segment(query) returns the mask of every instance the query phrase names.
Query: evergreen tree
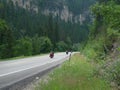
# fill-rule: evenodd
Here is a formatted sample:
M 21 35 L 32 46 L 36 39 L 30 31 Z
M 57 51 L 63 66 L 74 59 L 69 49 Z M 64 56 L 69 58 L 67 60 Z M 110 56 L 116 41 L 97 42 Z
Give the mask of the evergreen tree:
M 14 40 L 13 36 L 14 38 L 12 30 L 9 28 L 5 21 L 1 20 L 0 21 L 0 58 L 8 58 L 13 57 L 13 53 L 14 51 L 13 50 Z

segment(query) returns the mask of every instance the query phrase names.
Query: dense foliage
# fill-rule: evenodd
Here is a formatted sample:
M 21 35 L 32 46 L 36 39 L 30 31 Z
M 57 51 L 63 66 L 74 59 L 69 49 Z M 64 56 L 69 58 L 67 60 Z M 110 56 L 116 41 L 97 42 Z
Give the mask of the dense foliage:
M 120 83 L 120 73 L 119 75 L 120 69 L 119 70 L 120 66 L 119 54 L 116 53 L 120 53 L 119 49 L 118 51 L 119 46 L 120 36 L 120 5 L 119 0 L 97 0 L 100 1 L 93 6 L 91 8 L 92 11 L 94 16 L 94 22 L 91 28 L 91 29 L 88 42 L 86 43 L 83 51 L 90 60 L 94 60 L 100 62 L 104 62 L 104 63 L 102 67 L 103 72 L 101 73 L 103 77 L 107 80 L 111 82 L 115 82 L 119 87 Z M 114 55 L 112 59 L 111 52 Z M 105 62 L 102 60 L 109 60 Z M 117 43 L 118 45 L 115 44 Z M 99 71 L 98 72 L 99 74 Z
M 35 3 L 35 5 L 39 5 L 38 13 L 34 13 L 36 12 L 31 9 L 30 11 L 29 11 L 21 7 L 20 8 L 17 2 L 15 6 L 11 0 L 0 0 L 0 18 L 1 18 L 8 22 L 14 31 L 16 39 L 17 38 L 21 38 L 23 36 L 27 36 L 33 37 L 37 32 L 38 36 L 48 36 L 53 42 L 53 37 L 51 36 L 57 36 L 56 41 L 63 41 L 66 39 L 64 38 L 70 37 L 73 43 L 77 43 L 82 41 L 86 39 L 88 34 L 87 21 L 83 24 L 85 25 L 76 24 L 71 22 L 65 22 L 61 20 L 60 19 L 59 17 L 53 18 L 53 16 L 52 15 L 46 16 L 41 14 L 42 9 L 47 7 L 48 8 L 52 9 L 51 8 L 55 7 L 57 10 L 57 5 L 55 6 L 53 6 L 55 2 L 56 3 L 60 1 L 55 0 L 50 2 L 45 0 L 46 1 L 42 0 L 40 1 L 36 0 L 31 1 L 31 3 Z M 77 6 L 71 5 L 72 0 L 71 2 L 67 1 L 66 0 L 66 4 L 64 3 L 62 3 L 68 6 L 73 13 L 80 12 L 75 15 L 77 15 L 81 13 L 86 10 L 87 11 L 89 6 L 90 6 L 92 1 L 90 2 L 84 2 L 81 0 L 79 3 L 77 0 L 73 3 Z M 79 7 L 82 3 L 88 4 L 89 5 L 84 5 L 84 10 L 82 7 Z M 61 8 L 59 7 L 58 7 L 59 10 Z M 61 2 L 65 2 L 65 1 L 61 1 Z M 52 34 L 50 33 L 51 31 L 52 33 Z M 78 6 L 79 8 L 77 8 Z M 79 5 L 76 5 L 77 4 Z M 58 33 L 60 34 L 57 34 Z
M 90 33 L 89 38 L 88 44 L 90 44 L 90 43 L 94 45 L 92 46 L 90 46 L 94 48 L 90 48 L 96 51 L 95 52 L 97 56 L 98 54 L 98 57 L 109 52 L 111 50 L 112 50 L 114 42 L 118 41 L 120 36 L 120 19 L 119 21 L 120 17 L 120 5 L 115 3 L 113 0 L 105 3 L 104 2 L 104 1 L 100 3 L 95 4 L 95 5 L 91 8 L 94 15 L 94 24 L 92 25 Z
M 75 44 L 74 46 L 74 43 L 79 43 L 83 41 L 87 39 L 89 31 L 88 28 L 88 23 L 89 19 L 82 25 L 78 24 L 80 23 L 75 23 L 69 22 L 71 21 L 66 22 L 63 20 L 61 20 L 59 16 L 53 17 L 53 15 L 51 14 L 47 16 L 44 15 L 40 12 L 46 8 L 52 9 L 53 10 L 59 8 L 57 9 L 62 10 L 64 5 L 67 5 L 71 12 L 72 12 L 76 15 L 77 15 L 84 12 L 84 11 L 88 11 L 89 6 L 95 1 L 93 0 L 88 1 L 90 2 L 79 0 L 74 0 L 76 1 L 70 0 L 60 0 L 62 1 L 56 0 L 51 1 L 45 0 L 31 0 L 30 3 L 32 5 L 34 6 L 35 4 L 38 8 L 38 12 L 36 12 L 34 11 L 32 6 L 31 5 L 30 10 L 28 6 L 27 8 L 20 7 L 18 2 L 15 3 L 11 0 L 0 0 L 0 47 L 0 58 L 9 58 L 11 57 L 25 55 L 25 56 L 32 55 L 37 55 L 35 54 L 50 52 L 50 50 L 60 51 L 64 51 L 70 49 L 78 50 L 78 48 L 79 44 Z M 25 0 L 23 0 L 22 2 L 24 5 L 25 1 Z M 81 5 L 84 3 L 84 4 L 82 7 Z M 73 4 L 74 2 L 74 6 Z
M 12 57 L 13 55 L 13 46 L 14 40 L 12 31 L 8 26 L 5 21 L 1 20 L 0 21 L 0 58 Z

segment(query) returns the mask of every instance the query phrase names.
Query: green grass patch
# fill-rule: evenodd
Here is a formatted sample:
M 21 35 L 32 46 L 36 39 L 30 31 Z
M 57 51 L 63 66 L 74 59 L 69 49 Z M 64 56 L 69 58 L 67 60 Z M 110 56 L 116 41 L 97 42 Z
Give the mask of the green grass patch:
M 1 61 L 5 61 L 14 60 L 27 58 L 39 56 L 48 55 L 48 53 L 44 54 L 40 54 L 31 56 L 20 56 L 11 58 L 1 59 L 0 60 Z
M 84 57 L 81 55 L 77 54 L 72 57 L 70 62 L 68 61 L 67 61 L 59 68 L 55 69 L 55 71 L 49 75 L 49 80 L 48 78 L 46 83 L 46 80 L 41 81 L 39 85 L 37 86 L 36 86 L 35 90 L 110 90 L 109 84 L 108 84 L 102 79 L 95 77 L 94 74 L 95 65 L 92 64 L 86 61 Z

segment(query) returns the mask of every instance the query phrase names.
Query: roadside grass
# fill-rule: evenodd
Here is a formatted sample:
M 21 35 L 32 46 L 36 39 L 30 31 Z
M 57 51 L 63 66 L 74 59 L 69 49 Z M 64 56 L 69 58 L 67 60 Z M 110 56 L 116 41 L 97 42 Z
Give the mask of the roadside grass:
M 27 58 L 33 57 L 40 56 L 48 55 L 48 53 L 44 54 L 41 54 L 29 56 L 23 56 L 25 55 L 21 56 L 11 58 L 1 59 L 0 60 L 1 61 L 5 61 L 14 60 Z
M 95 66 L 96 65 L 93 65 L 85 60 L 84 56 L 83 56 L 79 54 L 75 54 L 71 59 L 71 61 L 66 61 L 61 67 L 56 69 L 51 73 L 50 74 L 48 77 L 50 78 L 48 79 L 44 79 L 40 81 L 39 86 L 38 84 L 35 88 L 35 90 L 111 90 L 109 84 L 106 83 L 105 80 L 98 78 L 94 76 Z
M 14 60 L 27 58 L 33 57 L 40 56 L 48 55 L 50 53 L 43 53 L 35 55 L 27 56 L 21 55 L 23 56 L 14 57 L 10 58 L 0 59 L 0 61 L 5 61 Z M 57 53 L 61 53 L 59 52 L 54 52 Z

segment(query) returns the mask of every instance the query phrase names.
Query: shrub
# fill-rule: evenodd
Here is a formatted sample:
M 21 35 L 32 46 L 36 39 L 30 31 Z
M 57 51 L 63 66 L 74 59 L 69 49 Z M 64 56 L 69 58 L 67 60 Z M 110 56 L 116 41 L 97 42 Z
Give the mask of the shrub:
M 33 54 L 33 55 L 38 54 L 40 54 L 40 51 L 42 42 L 40 37 L 37 36 L 39 35 L 35 35 L 32 39 L 32 43 L 33 51 L 32 50 Z
M 26 38 L 23 38 L 19 40 L 16 41 L 16 46 L 14 48 L 15 52 L 14 53 L 15 56 L 19 56 L 22 55 L 27 56 L 32 55 L 32 43 L 30 38 L 28 37 L 24 37 Z
M 47 37 L 41 37 L 40 40 L 40 52 L 43 53 L 50 52 L 50 50 L 51 50 L 53 46 L 51 40 Z
M 62 51 L 60 52 L 65 51 L 69 48 L 67 48 L 67 44 L 63 41 L 61 41 L 57 43 L 57 47 L 58 51 Z

